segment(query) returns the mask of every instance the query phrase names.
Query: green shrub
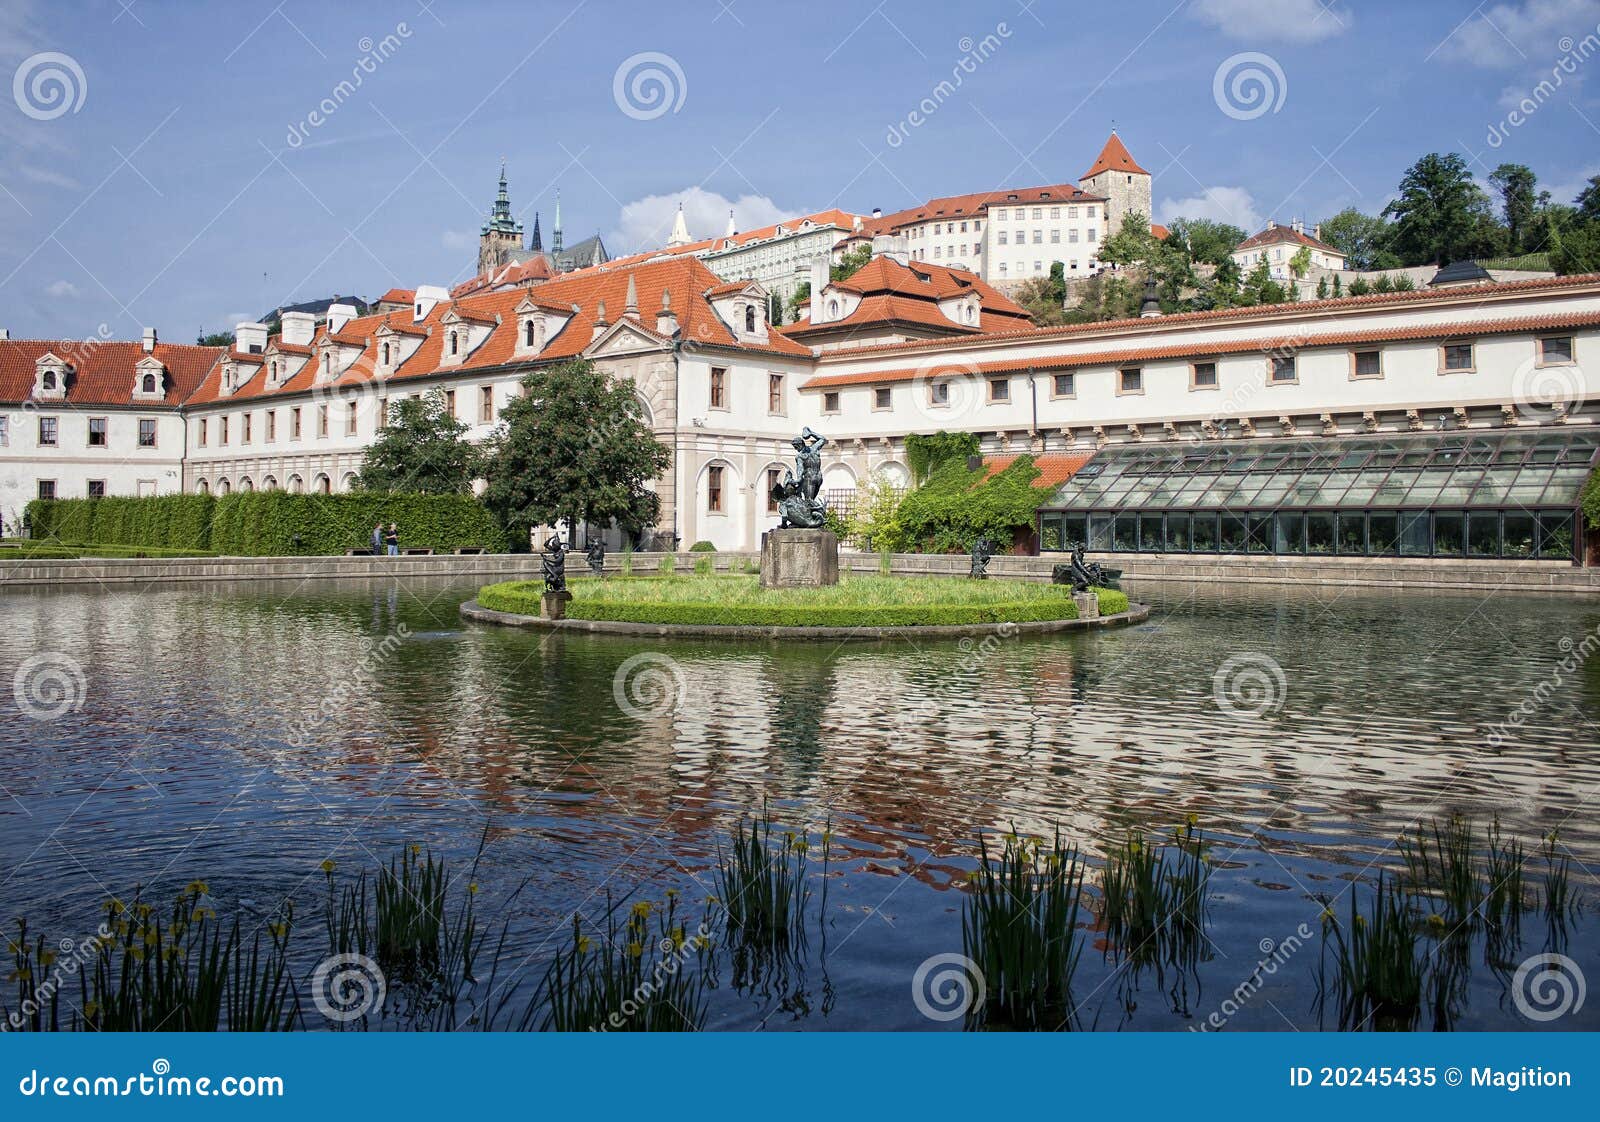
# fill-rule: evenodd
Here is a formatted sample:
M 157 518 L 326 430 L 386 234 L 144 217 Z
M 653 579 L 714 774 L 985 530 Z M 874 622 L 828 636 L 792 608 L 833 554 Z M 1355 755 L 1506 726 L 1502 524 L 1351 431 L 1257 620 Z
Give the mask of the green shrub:
M 987 468 L 968 469 L 965 460 L 950 460 L 934 468 L 926 484 L 906 494 L 896 510 L 894 533 L 873 544 L 894 551 L 965 552 L 978 537 L 987 537 L 1002 551 L 1009 547 L 1017 530 L 1031 528 L 1038 508 L 1056 493 L 1054 488 L 1033 486 L 1040 473 L 1030 455 L 1022 455 L 1000 472 L 986 479 Z
M 699 540 L 691 545 L 689 552 L 696 553 L 717 552 L 716 547 L 710 541 L 704 540 Z
M 1121 614 L 1129 610 L 1130 604 L 1127 594 L 1119 590 L 1097 588 L 1093 590 L 1099 600 L 1099 610 L 1101 615 L 1112 615 Z
M 34 538 L 107 545 L 145 546 L 182 551 L 210 549 L 209 535 L 216 501 L 211 495 L 175 494 L 149 497 L 108 497 L 100 499 L 34 500 L 26 509 Z
M 1600 529 L 1600 464 L 1597 464 L 1585 485 L 1581 494 L 1580 502 L 1586 527 L 1591 530 Z

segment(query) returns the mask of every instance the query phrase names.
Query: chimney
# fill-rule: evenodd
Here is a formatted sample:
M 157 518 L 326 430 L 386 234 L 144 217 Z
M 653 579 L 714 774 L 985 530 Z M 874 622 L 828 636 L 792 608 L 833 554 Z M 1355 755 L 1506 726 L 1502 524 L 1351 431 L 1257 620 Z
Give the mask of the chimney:
M 1317 223 L 1313 227 L 1312 237 L 1317 240 L 1321 241 L 1321 224 Z
M 235 349 L 241 353 L 259 354 L 265 350 L 269 331 L 265 324 L 250 322 L 236 323 L 235 334 Z
M 285 312 L 281 318 L 281 330 L 280 337 L 282 343 L 298 346 L 309 346 L 314 337 L 316 318 L 311 312 Z
M 872 219 L 881 219 L 883 213 L 881 208 L 874 207 L 872 211 Z
M 9 328 L 0 328 L 0 341 L 5 341 L 9 340 Z
M 669 290 L 663 289 L 662 306 L 657 314 L 656 323 L 656 330 L 660 335 L 670 336 L 676 333 L 678 329 L 675 315 L 672 310 Z
M 1304 235 L 1304 226 L 1303 219 L 1296 217 L 1292 223 L 1292 228 L 1295 233 Z
M 1268 231 L 1273 230 L 1277 228 L 1277 224 L 1275 220 L 1269 219 L 1267 222 L 1266 228 Z
M 888 234 L 879 234 L 872 239 L 872 256 L 884 256 L 902 265 L 909 265 L 909 251 L 907 239 L 903 236 Z
M 830 280 L 829 261 L 827 257 L 817 257 L 810 263 L 810 320 L 813 324 L 822 322 L 825 318 L 822 294 Z
M 610 326 L 607 320 L 605 303 L 603 299 L 598 301 L 596 319 L 593 326 L 592 339 L 598 339 Z
M 143 331 L 142 349 L 144 354 L 152 354 L 157 340 L 157 332 L 155 328 L 151 327 L 145 327 Z
M 339 333 L 356 315 L 356 307 L 343 303 L 335 303 L 330 305 L 327 312 L 328 320 L 328 328 L 331 333 Z
M 443 287 L 428 285 L 422 285 L 415 289 L 413 308 L 413 323 L 422 322 L 438 303 L 448 300 L 448 293 Z

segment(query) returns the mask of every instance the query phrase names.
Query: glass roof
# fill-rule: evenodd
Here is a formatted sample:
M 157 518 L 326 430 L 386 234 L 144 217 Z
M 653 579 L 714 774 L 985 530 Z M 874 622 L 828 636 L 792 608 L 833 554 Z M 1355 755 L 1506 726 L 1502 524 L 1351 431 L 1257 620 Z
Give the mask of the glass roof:
M 1281 440 L 1222 441 L 1184 446 L 1119 445 L 1104 449 L 1064 484 L 1045 510 L 1267 509 L 1309 507 L 1574 507 L 1600 447 L 1600 432 L 1582 429 L 1521 432 L 1509 429 L 1488 433 L 1438 433 Z

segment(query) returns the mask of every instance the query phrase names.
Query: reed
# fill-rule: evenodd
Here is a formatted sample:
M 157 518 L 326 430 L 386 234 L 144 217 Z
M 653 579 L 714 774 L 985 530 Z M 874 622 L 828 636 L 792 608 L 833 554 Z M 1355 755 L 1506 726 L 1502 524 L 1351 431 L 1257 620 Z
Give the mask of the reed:
M 971 890 L 963 906 L 963 953 L 978 969 L 987 998 L 980 1006 L 975 999 L 967 1012 L 969 1023 L 1030 1029 L 1070 1028 L 1073 1014 L 1072 985 L 1082 951 L 1078 920 L 1083 896 L 1085 865 L 1076 847 L 1064 846 L 1058 830 L 1050 843 L 1006 834 L 1001 852 L 992 859 L 985 839 L 980 836 L 980 865 L 971 878 Z
M 736 946 L 766 951 L 790 948 L 804 942 L 804 918 L 811 893 L 808 883 L 810 842 L 805 830 L 779 830 L 774 824 L 769 805 L 764 801 L 759 814 L 739 817 L 726 850 L 718 842 L 718 865 L 715 873 L 716 895 L 714 899 L 724 916 L 730 942 Z M 824 834 L 823 850 L 826 861 L 827 838 Z
M 1486 892 L 1474 868 L 1472 831 L 1464 818 L 1457 813 L 1445 821 L 1433 820 L 1426 829 L 1421 823 L 1417 825 L 1414 840 L 1402 835 L 1396 842 L 1407 868 L 1408 884 L 1411 892 L 1437 898 L 1444 906 L 1446 917 L 1454 925 L 1472 924 Z
M 1381 873 L 1368 910 L 1360 911 L 1356 891 L 1351 889 L 1349 923 L 1343 928 L 1329 910 L 1323 916 L 1322 962 L 1319 968 L 1319 1006 L 1328 994 L 1327 965 L 1331 955 L 1335 972 L 1331 988 L 1337 1000 L 1340 1028 L 1346 1030 L 1369 1026 L 1408 1029 L 1415 1026 L 1423 993 L 1426 957 L 1413 922 L 1413 898 L 1399 885 Z
M 1184 825 L 1173 832 L 1171 844 L 1161 847 L 1151 844 L 1140 830 L 1131 830 L 1108 855 L 1102 878 L 1101 919 L 1111 946 L 1136 965 L 1152 962 L 1192 966 L 1203 948 L 1210 866 L 1194 815 Z
M 1553 831 L 1542 840 L 1541 853 L 1543 867 L 1540 905 L 1551 931 L 1564 930 L 1569 919 L 1576 914 L 1577 902 L 1570 888 L 1570 858 L 1560 850 L 1558 831 Z

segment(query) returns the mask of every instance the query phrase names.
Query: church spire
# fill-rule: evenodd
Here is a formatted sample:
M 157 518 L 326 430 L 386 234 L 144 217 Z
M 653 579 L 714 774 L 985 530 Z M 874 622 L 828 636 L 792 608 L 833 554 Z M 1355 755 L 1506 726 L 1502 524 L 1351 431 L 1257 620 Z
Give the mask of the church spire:
M 552 252 L 558 254 L 563 251 L 563 240 L 560 195 L 559 187 L 556 191 L 555 213 L 553 233 Z
M 543 250 L 539 215 L 536 211 L 529 247 L 532 252 L 542 252 Z
M 489 220 L 484 228 L 483 233 L 517 234 L 520 238 L 522 227 L 513 217 L 508 192 L 508 185 L 505 162 L 503 158 L 498 183 L 498 192 L 490 213 Z
M 692 240 L 688 231 L 681 201 L 680 202 L 672 230 L 667 243 L 667 247 L 675 247 L 689 244 Z
M 724 238 L 732 238 L 737 234 L 737 230 L 734 215 L 734 211 L 730 209 L 726 228 Z

